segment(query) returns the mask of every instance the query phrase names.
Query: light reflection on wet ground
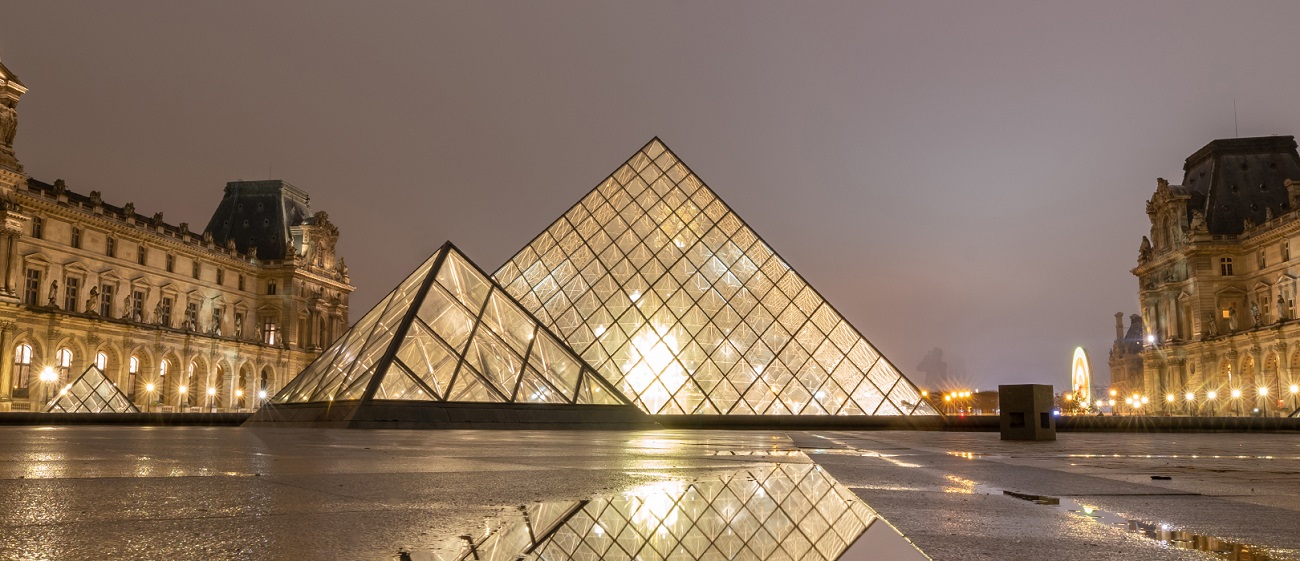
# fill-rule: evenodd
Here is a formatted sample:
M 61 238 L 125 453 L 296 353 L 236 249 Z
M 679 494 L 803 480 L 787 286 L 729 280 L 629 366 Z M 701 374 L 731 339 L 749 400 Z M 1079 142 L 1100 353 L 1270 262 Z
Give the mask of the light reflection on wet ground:
M 929 559 L 853 493 L 813 464 L 771 464 L 720 476 L 689 481 L 673 480 L 640 486 L 612 496 L 526 505 L 489 522 L 480 535 L 465 534 L 427 551 L 402 551 L 398 559 L 417 561 L 512 561 L 519 559 L 629 560 L 636 559 L 712 560 L 717 559 L 832 561 L 841 558 L 864 561 L 924 561 Z

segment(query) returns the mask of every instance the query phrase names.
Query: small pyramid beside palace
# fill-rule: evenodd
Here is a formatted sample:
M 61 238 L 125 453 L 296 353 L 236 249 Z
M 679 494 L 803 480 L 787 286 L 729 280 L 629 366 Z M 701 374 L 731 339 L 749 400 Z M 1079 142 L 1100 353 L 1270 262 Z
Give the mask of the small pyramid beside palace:
M 135 413 L 139 412 L 130 399 L 111 382 L 98 367 L 91 365 L 76 379 L 60 390 L 60 394 L 47 405 L 46 412 L 91 413 Z

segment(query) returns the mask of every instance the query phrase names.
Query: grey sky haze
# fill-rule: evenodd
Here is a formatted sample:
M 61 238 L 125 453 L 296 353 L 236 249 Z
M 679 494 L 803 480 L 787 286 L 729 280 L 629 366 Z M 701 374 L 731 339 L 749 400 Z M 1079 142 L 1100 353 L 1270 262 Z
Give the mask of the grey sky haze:
M 21 101 L 16 151 L 31 175 L 46 182 L 62 177 L 74 191 L 103 191 L 105 200 L 203 227 L 229 180 L 277 177 L 302 187 L 344 232 L 339 246 L 355 282 L 354 320 L 447 238 L 491 271 L 656 134 L 910 377 L 934 346 L 981 385 L 1030 380 L 1066 385 L 1073 346 L 1084 345 L 1103 374 L 1116 311 L 1137 312 L 1137 283 L 1130 273 L 1148 225 L 1143 206 L 1161 176 L 1180 183 L 1182 160 L 1212 139 L 1234 136 L 1234 98 L 1240 136 L 1300 133 L 1297 2 L 461 2 L 65 2 L 4 0 L 0 2 L 0 58 L 31 90 Z

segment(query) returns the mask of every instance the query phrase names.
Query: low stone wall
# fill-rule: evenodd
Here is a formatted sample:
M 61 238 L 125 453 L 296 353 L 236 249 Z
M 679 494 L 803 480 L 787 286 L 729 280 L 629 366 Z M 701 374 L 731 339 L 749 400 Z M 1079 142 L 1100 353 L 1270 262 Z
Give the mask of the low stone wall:
M 9 412 L 0 414 L 0 426 L 48 426 L 71 425 L 124 425 L 147 426 L 239 426 L 250 417 L 253 413 L 165 413 L 159 412 L 143 413 L 52 413 L 30 412 Z
M 582 429 L 615 430 L 660 428 L 649 417 L 633 406 L 607 405 L 554 405 L 503 403 L 448 403 L 375 400 L 370 402 L 340 402 L 268 405 L 253 415 L 243 426 L 251 427 L 356 428 L 375 429 L 495 429 L 518 430 L 543 429 Z

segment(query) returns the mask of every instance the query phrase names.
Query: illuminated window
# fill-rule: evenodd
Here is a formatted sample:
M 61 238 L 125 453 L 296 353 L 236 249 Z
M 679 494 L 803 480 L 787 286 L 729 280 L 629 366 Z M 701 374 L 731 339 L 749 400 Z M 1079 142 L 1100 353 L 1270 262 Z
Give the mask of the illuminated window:
M 95 363 L 96 367 L 102 371 L 106 371 L 108 366 L 108 355 L 104 352 L 100 352 L 96 354 Z
M 73 355 L 72 351 L 66 348 L 62 348 L 57 351 L 55 356 L 56 360 L 55 367 L 61 384 L 67 381 L 70 372 Z
M 270 345 L 276 345 L 278 340 L 278 325 L 273 317 L 268 316 L 263 319 L 263 334 L 263 343 Z
M 1233 267 L 1232 258 L 1228 257 L 1222 257 L 1220 260 L 1220 271 L 1222 276 L 1233 276 Z
M 128 364 L 128 377 L 127 386 L 125 393 L 129 396 L 135 396 L 137 379 L 140 372 L 140 362 L 139 358 L 135 356 L 130 356 Z
M 31 376 L 32 346 L 28 344 L 24 343 L 16 346 L 15 353 L 13 387 L 16 390 L 25 390 L 30 386 Z

